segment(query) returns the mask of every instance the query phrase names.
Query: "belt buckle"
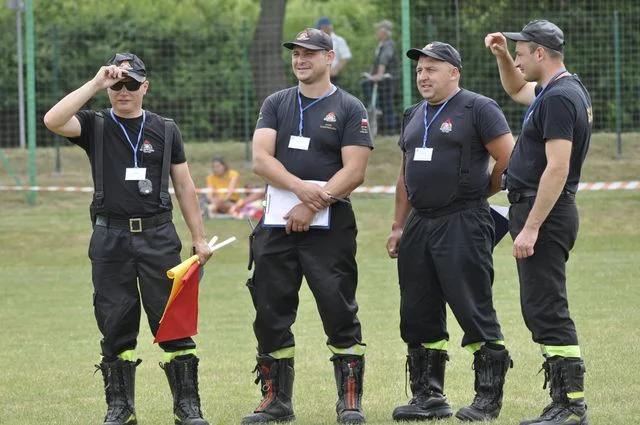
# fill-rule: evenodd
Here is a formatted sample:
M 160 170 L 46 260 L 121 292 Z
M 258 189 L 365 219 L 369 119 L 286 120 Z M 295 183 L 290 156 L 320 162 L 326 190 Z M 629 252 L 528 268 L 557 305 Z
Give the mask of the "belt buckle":
M 142 218 L 130 218 L 129 221 L 129 228 L 130 232 L 135 233 L 143 232 L 142 231 Z

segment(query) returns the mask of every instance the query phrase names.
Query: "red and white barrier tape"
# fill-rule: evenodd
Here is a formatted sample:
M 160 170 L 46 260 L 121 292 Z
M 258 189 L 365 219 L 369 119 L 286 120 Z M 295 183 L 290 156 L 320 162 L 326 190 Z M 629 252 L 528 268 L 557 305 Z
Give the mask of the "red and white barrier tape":
M 614 182 L 602 182 L 580 183 L 578 189 L 580 191 L 622 190 L 636 190 L 640 189 L 640 181 L 616 181 Z M 0 185 L 0 191 L 29 191 L 52 192 L 82 192 L 93 193 L 93 187 L 52 186 L 18 186 Z M 360 187 L 354 190 L 354 193 L 391 194 L 395 193 L 395 186 L 371 186 L 369 187 Z M 255 193 L 263 191 L 262 187 L 249 189 L 245 188 L 240 188 L 235 190 L 238 193 Z M 197 193 L 208 193 L 212 190 L 208 188 L 198 188 Z M 226 191 L 222 189 L 217 191 L 222 193 Z M 169 189 L 172 194 L 174 189 Z

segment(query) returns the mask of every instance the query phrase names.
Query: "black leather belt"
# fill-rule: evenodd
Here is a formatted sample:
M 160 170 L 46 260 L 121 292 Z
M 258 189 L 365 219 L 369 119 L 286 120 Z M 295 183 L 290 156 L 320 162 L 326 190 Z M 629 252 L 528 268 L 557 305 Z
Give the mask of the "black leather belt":
M 172 215 L 171 210 L 151 217 L 129 218 L 127 219 L 117 218 L 101 215 L 96 215 L 95 225 L 110 228 L 126 229 L 133 233 L 137 233 L 152 227 L 155 227 L 168 222 L 172 220 Z
M 507 195 L 508 200 L 511 204 L 523 202 L 527 200 L 536 196 L 537 194 L 537 190 L 531 189 L 522 189 L 520 190 L 510 190 Z M 567 197 L 574 198 L 575 194 L 565 189 L 561 192 L 561 196 L 565 196 Z

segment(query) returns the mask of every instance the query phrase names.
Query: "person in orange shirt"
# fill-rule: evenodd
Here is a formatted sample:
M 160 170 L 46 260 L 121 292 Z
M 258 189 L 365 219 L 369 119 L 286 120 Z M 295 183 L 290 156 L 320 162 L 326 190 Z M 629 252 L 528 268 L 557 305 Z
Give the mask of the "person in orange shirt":
M 230 169 L 223 157 L 214 157 L 212 160 L 212 174 L 208 175 L 206 179 L 206 184 L 210 191 L 207 195 L 208 206 L 207 206 L 209 218 L 221 213 L 224 214 L 228 213 L 240 198 L 240 194 L 236 192 L 240 179 L 239 174 L 236 170 Z M 219 192 L 224 188 L 226 191 Z

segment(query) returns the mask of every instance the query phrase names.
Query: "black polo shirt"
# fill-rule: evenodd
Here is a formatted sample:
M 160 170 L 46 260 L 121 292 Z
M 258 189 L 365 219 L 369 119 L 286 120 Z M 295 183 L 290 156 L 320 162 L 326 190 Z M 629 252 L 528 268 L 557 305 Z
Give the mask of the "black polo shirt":
M 105 196 L 103 214 L 115 217 L 142 217 L 154 215 L 167 210 L 160 207 L 159 191 L 164 147 L 165 123 L 162 117 L 147 110 L 143 133 L 137 150 L 138 166 L 146 168 L 146 178 L 152 182 L 153 193 L 146 196 L 139 194 L 138 182 L 125 180 L 126 168 L 134 167 L 134 157 L 133 150 L 119 125 L 112 118 L 108 109 L 102 111 L 104 118 L 104 177 L 103 182 Z M 84 149 L 91 161 L 92 175 L 95 183 L 94 150 L 94 125 L 96 112 L 91 110 L 82 110 L 76 114 L 81 126 L 81 136 L 68 140 Z M 125 128 L 135 147 L 143 117 L 130 119 L 115 117 Z M 186 161 L 182 139 L 179 131 L 175 133 L 172 145 L 171 164 L 180 164 Z
M 558 79 L 550 84 L 542 94 L 523 127 L 522 131 L 509 162 L 508 170 L 507 189 L 512 190 L 532 189 L 537 190 L 542 174 L 547 164 L 545 149 L 545 141 L 552 139 L 564 139 L 572 142 L 572 148 L 569 167 L 569 172 L 565 186 L 565 190 L 575 193 L 578 187 L 582 166 L 589 146 L 592 127 L 592 109 L 590 96 L 576 75 Z M 539 84 L 536 88 L 536 96 L 541 92 L 542 88 Z
M 310 138 L 308 150 L 289 148 L 291 135 L 299 136 L 300 111 L 296 86 L 272 94 L 263 102 L 256 128 L 269 128 L 277 130 L 275 158 L 279 160 L 289 172 L 301 179 L 327 181 L 337 172 L 343 168 L 341 148 L 345 146 L 363 146 L 374 148 L 368 129 L 368 119 L 365 107 L 357 98 L 339 88 L 332 94 L 319 101 L 303 112 L 303 127 L 302 136 Z M 301 96 L 303 108 L 316 100 Z
M 484 145 L 498 137 L 511 131 L 502 111 L 495 101 L 462 88 L 457 94 L 452 97 L 438 115 L 434 118 L 440 106 L 428 106 L 427 120 L 431 123 L 428 130 L 427 147 L 433 149 L 431 161 L 414 161 L 415 150 L 422 147 L 425 132 L 424 117 L 425 100 L 415 106 L 402 132 L 399 144 L 405 155 L 405 183 L 411 205 L 418 209 L 427 209 L 442 208 L 458 200 L 472 200 L 486 197 L 490 186 L 489 160 L 490 156 Z M 470 163 L 468 185 L 459 185 L 462 146 L 463 142 L 470 143 Z

